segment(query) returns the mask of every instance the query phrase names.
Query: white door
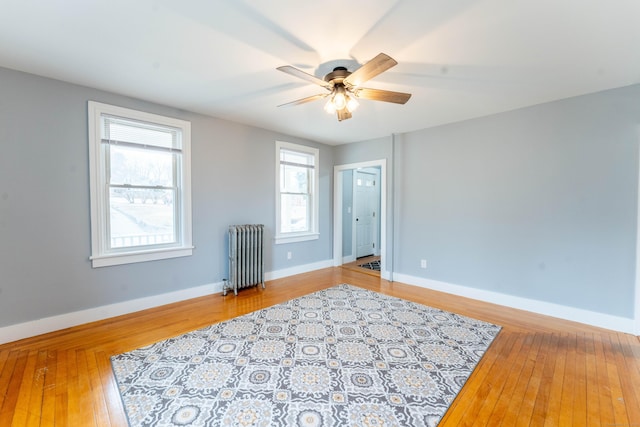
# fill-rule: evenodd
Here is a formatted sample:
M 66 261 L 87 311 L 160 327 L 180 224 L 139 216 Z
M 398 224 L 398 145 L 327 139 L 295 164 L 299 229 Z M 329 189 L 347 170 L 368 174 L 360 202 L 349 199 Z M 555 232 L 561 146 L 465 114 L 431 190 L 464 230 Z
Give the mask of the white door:
M 376 215 L 377 197 L 376 174 L 362 171 L 356 171 L 354 182 L 355 192 L 354 203 L 355 201 L 356 255 L 357 258 L 374 254 L 375 228 L 377 219 Z

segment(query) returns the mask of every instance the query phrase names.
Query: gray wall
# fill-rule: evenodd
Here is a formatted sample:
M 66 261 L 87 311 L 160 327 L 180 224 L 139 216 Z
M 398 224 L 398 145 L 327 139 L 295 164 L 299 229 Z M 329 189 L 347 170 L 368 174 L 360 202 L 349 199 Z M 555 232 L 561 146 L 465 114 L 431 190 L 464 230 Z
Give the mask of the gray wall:
M 640 84 L 629 87 L 564 100 L 483 118 L 406 134 L 401 137 L 396 151 L 396 236 L 395 272 L 491 291 L 625 317 L 633 318 L 638 176 L 638 126 L 640 122 Z M 420 259 L 428 259 L 428 269 L 419 269 Z
M 0 327 L 138 298 L 219 282 L 227 276 L 226 233 L 228 225 L 236 223 L 265 223 L 269 238 L 273 236 L 275 221 L 275 140 L 281 140 L 320 148 L 320 240 L 282 245 L 266 245 L 266 271 L 272 271 L 332 259 L 332 184 L 333 148 L 320 144 L 96 90 L 0 68 Z M 189 257 L 93 269 L 89 263 L 90 247 L 87 111 L 88 99 L 188 120 L 192 123 L 192 195 L 194 256 Z M 291 260 L 286 259 L 286 251 L 294 252 Z

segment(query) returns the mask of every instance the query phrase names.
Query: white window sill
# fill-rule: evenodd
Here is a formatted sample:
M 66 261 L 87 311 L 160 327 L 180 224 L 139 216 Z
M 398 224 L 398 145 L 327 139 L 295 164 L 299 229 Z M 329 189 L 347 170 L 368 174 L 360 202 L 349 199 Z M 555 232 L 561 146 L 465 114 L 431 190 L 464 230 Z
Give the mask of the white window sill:
M 280 235 L 275 237 L 275 244 L 279 244 L 292 243 L 306 241 L 315 240 L 319 239 L 319 233 L 309 233 L 307 234 L 285 235 Z
M 144 251 L 140 251 L 129 253 L 122 253 L 94 256 L 90 257 L 93 268 L 125 264 L 142 262 L 166 259 L 179 257 L 190 256 L 192 255 L 193 246 L 184 247 L 165 249 L 160 249 Z

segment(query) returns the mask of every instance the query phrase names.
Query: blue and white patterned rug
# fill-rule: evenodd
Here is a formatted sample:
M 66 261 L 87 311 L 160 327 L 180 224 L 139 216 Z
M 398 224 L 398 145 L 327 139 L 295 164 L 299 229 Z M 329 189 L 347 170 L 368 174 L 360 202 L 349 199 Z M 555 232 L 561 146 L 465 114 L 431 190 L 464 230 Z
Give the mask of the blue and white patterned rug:
M 129 422 L 133 426 L 434 426 L 438 423 L 499 331 L 498 326 L 349 285 L 343 284 L 113 357 L 112 364 Z

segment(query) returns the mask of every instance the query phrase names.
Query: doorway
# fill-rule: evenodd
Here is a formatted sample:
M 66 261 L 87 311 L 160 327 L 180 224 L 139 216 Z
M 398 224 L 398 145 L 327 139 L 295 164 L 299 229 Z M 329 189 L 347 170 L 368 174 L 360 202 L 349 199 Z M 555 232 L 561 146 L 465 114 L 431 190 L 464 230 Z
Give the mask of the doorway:
M 355 246 L 355 255 L 356 259 L 371 256 L 379 255 L 379 242 L 377 242 L 377 237 L 379 233 L 379 177 L 379 168 L 363 168 L 354 170 L 353 184 L 354 188 L 352 201 L 354 214 L 353 218 L 354 220 L 353 228 L 356 234 L 352 240 Z M 343 239 L 347 237 L 343 235 Z
M 386 159 L 334 166 L 334 266 L 338 266 L 355 261 L 357 257 L 372 254 L 379 257 L 380 263 L 380 276 L 385 279 L 390 279 L 391 272 L 387 270 L 386 225 Z M 354 200 L 354 195 L 361 190 L 364 194 L 360 194 L 360 201 L 365 200 L 362 204 Z M 357 186 L 359 178 L 362 186 Z M 356 232 L 360 228 L 362 233 Z M 362 187 L 359 191 L 357 187 Z M 367 179 L 369 183 L 367 188 Z

